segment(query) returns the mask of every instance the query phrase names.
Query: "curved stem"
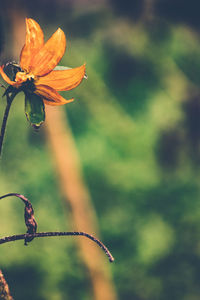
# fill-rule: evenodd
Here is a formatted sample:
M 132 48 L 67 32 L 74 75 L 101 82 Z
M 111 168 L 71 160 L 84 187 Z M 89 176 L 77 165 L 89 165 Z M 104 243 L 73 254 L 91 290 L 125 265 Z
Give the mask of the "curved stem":
M 0 134 L 0 157 L 2 152 L 2 148 L 5 132 L 6 127 L 9 113 L 12 102 L 13 101 L 15 96 L 16 96 L 16 93 L 12 93 L 10 97 L 8 94 L 6 95 L 7 99 L 7 104 L 5 110 L 3 119 Z M 5 279 L 1 270 L 0 271 L 0 297 L 3 299 L 7 300 L 11 300 L 13 299 L 10 293 L 8 285 Z M 5 87 L 1 84 L 0 85 L 1 87 Z
M 7 93 L 6 95 L 7 99 L 7 104 L 5 110 L 3 119 L 0 133 L 0 157 L 2 153 L 3 140 L 4 140 L 5 131 L 7 123 L 9 113 L 12 102 L 13 101 L 15 96 L 17 95 L 15 94 L 17 93 L 13 92 L 10 97 Z
M 65 236 L 83 236 L 90 239 L 91 240 L 97 244 L 105 253 L 108 257 L 110 262 L 113 262 L 114 260 L 113 256 L 112 255 L 105 245 L 99 240 L 93 236 L 87 233 L 83 232 L 40 232 L 42 233 L 27 234 L 29 233 L 25 234 L 16 235 L 5 237 L 0 239 L 0 244 L 4 244 L 5 243 L 14 241 L 19 240 L 37 238 L 42 237 L 46 237 Z

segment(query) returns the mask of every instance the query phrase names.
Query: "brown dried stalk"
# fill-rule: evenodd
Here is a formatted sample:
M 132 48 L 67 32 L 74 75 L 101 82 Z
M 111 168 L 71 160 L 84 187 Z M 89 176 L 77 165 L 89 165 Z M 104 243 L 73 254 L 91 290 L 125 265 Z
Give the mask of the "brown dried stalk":
M 7 283 L 5 279 L 1 270 L 0 271 L 0 299 L 3 300 L 13 300 L 12 296 L 10 294 L 9 288 Z
M 0 244 L 24 239 L 26 245 L 30 242 L 35 238 L 41 237 L 45 237 L 66 236 L 83 236 L 90 239 L 91 240 L 97 244 L 105 253 L 108 257 L 110 262 L 111 262 L 115 261 L 112 255 L 105 245 L 103 243 L 93 236 L 87 233 L 83 232 L 48 232 L 36 233 L 37 228 L 37 224 L 34 215 L 34 211 L 31 202 L 24 196 L 20 194 L 16 193 L 10 193 L 0 197 L 0 199 L 2 199 L 11 196 L 15 196 L 19 198 L 24 202 L 25 206 L 24 219 L 25 217 L 25 223 L 28 229 L 26 234 L 16 235 L 5 237 L 0 239 Z

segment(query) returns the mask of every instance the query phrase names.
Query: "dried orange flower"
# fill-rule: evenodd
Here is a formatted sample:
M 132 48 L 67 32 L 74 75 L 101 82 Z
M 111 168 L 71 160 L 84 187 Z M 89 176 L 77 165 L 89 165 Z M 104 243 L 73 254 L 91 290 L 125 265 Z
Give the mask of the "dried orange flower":
M 45 44 L 44 41 L 44 37 L 42 29 L 36 21 L 30 18 L 26 18 L 26 39 L 25 44 L 21 51 L 20 58 L 20 62 L 15 75 L 12 81 L 4 71 L 4 65 L 0 66 L 0 74 L 7 83 L 15 89 L 24 91 L 26 98 L 26 115 L 30 120 L 30 113 L 34 108 L 34 102 L 40 102 L 50 105 L 62 105 L 73 101 L 73 99 L 67 100 L 62 97 L 57 91 L 65 91 L 73 89 L 80 84 L 85 75 L 85 64 L 79 67 L 71 69 L 72 68 L 55 69 L 64 54 L 66 47 L 66 40 L 64 32 L 59 27 L 57 30 L 49 39 Z

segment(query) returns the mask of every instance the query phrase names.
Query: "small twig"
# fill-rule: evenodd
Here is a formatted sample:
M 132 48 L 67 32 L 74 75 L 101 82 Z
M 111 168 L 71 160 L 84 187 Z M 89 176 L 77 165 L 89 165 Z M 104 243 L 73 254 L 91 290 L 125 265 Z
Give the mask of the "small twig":
M 24 215 L 27 228 L 28 229 L 26 234 L 17 235 L 6 237 L 0 239 L 0 244 L 1 244 L 18 240 L 24 239 L 25 241 L 25 245 L 36 237 L 46 237 L 65 236 L 83 236 L 88 238 L 94 242 L 99 245 L 108 257 L 110 262 L 114 262 L 114 259 L 110 252 L 107 248 L 103 243 L 93 236 L 87 233 L 83 232 L 52 232 L 36 233 L 37 228 L 37 224 L 34 217 L 34 213 L 32 205 L 30 201 L 24 196 L 20 194 L 16 193 L 10 193 L 2 196 L 0 196 L 0 200 L 7 197 L 14 196 L 18 197 L 19 198 L 24 202 L 25 206 L 25 213 Z
M 9 288 L 7 283 L 5 279 L 1 270 L 0 271 L 0 299 L 5 300 L 13 300 L 12 296 L 10 294 Z
M 105 245 L 103 243 L 93 236 L 87 233 L 83 232 L 40 232 L 42 233 L 26 234 L 16 235 L 5 237 L 0 239 L 0 244 L 3 244 L 9 242 L 18 241 L 16 240 L 30 239 L 44 237 L 66 236 L 83 236 L 90 239 L 91 240 L 97 244 L 105 253 L 108 257 L 110 262 L 113 262 L 114 260 L 113 256 L 112 255 Z

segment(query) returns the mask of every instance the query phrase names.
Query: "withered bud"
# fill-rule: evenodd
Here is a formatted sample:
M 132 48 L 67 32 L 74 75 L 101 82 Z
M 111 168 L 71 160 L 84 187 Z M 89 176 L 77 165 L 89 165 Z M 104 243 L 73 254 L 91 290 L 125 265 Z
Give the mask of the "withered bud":
M 37 229 L 37 223 L 34 216 L 34 211 L 31 202 L 24 196 L 20 194 L 14 193 L 11 193 L 4 195 L 0 197 L 0 199 L 2 199 L 11 196 L 15 196 L 19 198 L 23 201 L 25 205 L 24 212 L 24 218 L 27 229 L 27 233 L 32 234 L 36 233 Z M 34 239 L 34 237 L 26 237 L 24 240 L 24 244 L 26 245 Z

